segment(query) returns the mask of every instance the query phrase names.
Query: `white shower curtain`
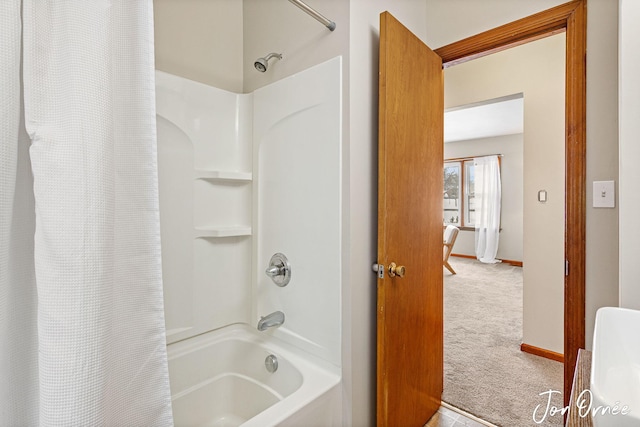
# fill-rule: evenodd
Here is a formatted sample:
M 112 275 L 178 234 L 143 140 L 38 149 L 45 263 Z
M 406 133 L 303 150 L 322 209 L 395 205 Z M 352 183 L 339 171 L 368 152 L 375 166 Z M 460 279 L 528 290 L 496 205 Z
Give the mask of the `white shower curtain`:
M 496 263 L 500 261 L 496 259 L 499 241 L 501 206 L 501 186 L 499 160 L 497 156 L 486 156 L 484 157 L 474 158 L 474 164 L 475 182 L 474 186 L 475 198 L 475 249 L 477 260 L 486 263 Z
M 0 426 L 171 426 L 172 419 L 164 328 L 160 254 L 155 126 L 152 0 L 1 0 L 0 11 Z

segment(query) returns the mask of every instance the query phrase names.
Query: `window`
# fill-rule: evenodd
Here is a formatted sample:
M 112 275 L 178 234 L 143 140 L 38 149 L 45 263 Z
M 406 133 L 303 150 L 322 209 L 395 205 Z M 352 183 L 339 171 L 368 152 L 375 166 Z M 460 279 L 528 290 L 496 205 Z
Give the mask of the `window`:
M 460 210 L 461 206 L 460 195 L 461 162 L 445 162 L 444 171 L 444 224 L 461 225 Z
M 443 223 L 446 225 L 451 224 L 460 227 L 475 227 L 475 200 L 474 189 L 475 179 L 473 158 L 468 160 L 452 161 L 445 161 L 444 166 L 444 200 Z

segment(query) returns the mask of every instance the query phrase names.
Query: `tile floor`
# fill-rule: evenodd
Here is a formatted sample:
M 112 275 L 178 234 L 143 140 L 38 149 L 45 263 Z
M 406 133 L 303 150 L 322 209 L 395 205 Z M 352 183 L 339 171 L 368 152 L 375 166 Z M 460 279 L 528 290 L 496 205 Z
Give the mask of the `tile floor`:
M 448 406 L 441 406 L 437 413 L 433 416 L 425 426 L 426 427 L 480 427 L 493 426 L 493 424 L 481 420 L 479 421 L 473 419 L 468 416 L 462 411 L 447 405 Z

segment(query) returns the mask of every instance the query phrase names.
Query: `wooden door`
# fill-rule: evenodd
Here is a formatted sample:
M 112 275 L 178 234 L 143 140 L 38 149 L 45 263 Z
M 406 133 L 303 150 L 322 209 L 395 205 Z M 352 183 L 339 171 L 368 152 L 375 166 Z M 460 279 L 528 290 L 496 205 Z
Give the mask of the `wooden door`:
M 442 257 L 443 245 L 443 139 L 444 97 L 442 60 L 389 13 L 383 12 L 380 19 L 379 141 L 378 238 L 378 263 L 383 266 L 384 277 L 378 276 L 377 335 L 377 426 L 401 427 L 423 426 L 440 406 L 443 387 L 443 289 Z M 392 262 L 405 267 L 404 277 L 390 277 L 389 266 Z

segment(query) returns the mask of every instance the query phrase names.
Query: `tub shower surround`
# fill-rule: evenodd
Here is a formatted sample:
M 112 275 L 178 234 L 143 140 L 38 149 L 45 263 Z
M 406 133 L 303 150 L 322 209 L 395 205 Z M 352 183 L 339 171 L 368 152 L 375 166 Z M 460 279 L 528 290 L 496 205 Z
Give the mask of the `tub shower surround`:
M 273 426 L 277 425 L 338 426 L 341 419 L 340 373 L 341 357 L 341 103 L 341 61 L 339 57 L 247 94 L 236 94 L 157 71 L 158 154 L 164 286 L 169 365 L 176 425 Z M 278 287 L 266 272 L 273 254 L 284 253 L 292 268 L 288 285 Z M 277 322 L 264 321 L 270 314 Z M 279 367 L 271 373 L 274 359 Z M 267 356 L 273 356 L 265 366 Z

